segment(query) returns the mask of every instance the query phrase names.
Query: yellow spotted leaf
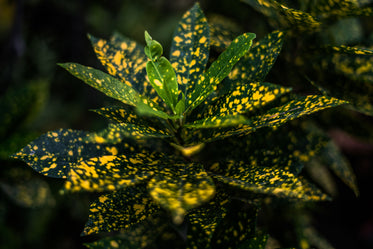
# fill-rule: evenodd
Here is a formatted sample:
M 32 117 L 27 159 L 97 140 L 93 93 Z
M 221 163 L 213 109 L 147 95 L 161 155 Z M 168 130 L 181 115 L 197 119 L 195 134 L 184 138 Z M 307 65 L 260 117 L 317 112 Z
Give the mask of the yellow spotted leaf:
M 171 167 L 165 168 L 157 175 L 149 181 L 148 186 L 150 194 L 154 200 L 164 208 L 170 211 L 173 217 L 173 222 L 180 225 L 183 221 L 185 216 L 190 209 L 197 207 L 210 200 L 215 195 L 215 187 L 213 181 L 203 169 L 202 165 L 194 163 L 190 163 L 188 164 L 175 162 Z
M 111 191 L 134 185 L 144 181 L 150 178 L 158 172 L 156 165 L 160 163 L 159 158 L 153 154 L 140 154 L 128 155 L 110 155 L 90 158 L 90 159 L 78 162 L 75 166 L 69 170 L 68 179 L 65 184 L 65 189 L 69 191 Z
M 89 218 L 81 235 L 89 235 L 104 232 L 110 232 L 119 231 L 124 229 L 126 230 L 146 219 L 153 214 L 157 213 L 159 211 L 159 207 L 154 203 L 148 195 L 145 187 L 141 186 L 136 186 L 122 191 L 118 191 L 110 194 L 101 195 L 95 202 L 91 204 Z
M 197 83 L 205 68 L 208 60 L 210 41 L 209 29 L 206 18 L 203 13 L 198 3 L 196 3 L 193 7 L 184 14 L 175 31 L 171 47 L 170 56 L 170 61 L 177 74 L 177 81 L 180 85 L 180 89 L 186 97 L 189 89 L 194 89 Z

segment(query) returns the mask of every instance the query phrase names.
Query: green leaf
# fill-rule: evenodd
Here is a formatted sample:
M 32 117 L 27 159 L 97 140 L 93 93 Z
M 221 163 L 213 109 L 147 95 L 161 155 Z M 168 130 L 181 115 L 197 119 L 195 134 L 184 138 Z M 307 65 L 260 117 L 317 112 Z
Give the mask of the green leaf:
M 207 249 L 210 248 L 212 238 L 216 229 L 227 213 L 230 202 L 229 198 L 226 193 L 222 192 L 217 192 L 216 196 L 206 204 L 198 208 L 191 210 L 188 216 L 190 227 L 188 228 L 187 239 L 187 248 L 203 248 Z
M 213 116 L 218 116 L 235 115 L 240 114 L 247 113 L 251 111 L 257 110 L 262 107 L 275 100 L 282 95 L 291 91 L 291 89 L 268 83 L 262 82 L 256 82 L 237 86 L 228 93 L 211 101 L 213 103 L 206 104 L 206 110 L 196 115 L 197 118 Z
M 147 103 L 143 103 L 141 102 L 137 104 L 136 109 L 136 110 L 139 115 L 151 117 L 156 117 L 164 119 L 176 119 L 180 117 L 176 115 L 172 116 L 154 107 L 149 106 Z
M 274 64 L 281 50 L 284 41 L 285 35 L 283 31 L 274 31 L 263 38 L 253 45 L 249 52 L 236 64 L 235 68 L 229 75 L 229 79 L 237 84 L 236 82 L 242 84 L 247 81 L 254 82 L 259 82 L 263 81 Z
M 209 29 L 206 18 L 203 13 L 198 3 L 196 3 L 193 7 L 184 14 L 175 31 L 171 47 L 170 56 L 170 61 L 177 74 L 177 82 L 179 83 L 181 92 L 186 96 L 188 96 L 188 91 L 194 89 L 206 66 L 209 54 Z
M 118 78 L 127 85 L 131 87 L 144 96 L 148 97 L 153 101 L 160 104 L 160 98 L 146 79 L 146 68 L 147 59 L 143 52 L 143 47 L 133 41 L 116 33 L 109 40 L 99 39 L 92 36 L 89 36 L 98 59 L 105 67 L 110 74 Z
M 141 186 L 138 186 L 126 189 L 122 191 L 118 191 L 113 193 L 100 196 L 90 207 L 90 214 L 88 220 L 82 233 L 82 235 L 89 235 L 102 232 L 108 232 L 119 231 L 123 229 L 128 229 L 142 221 L 153 214 L 157 213 L 159 211 L 159 207 L 154 203 L 148 195 L 145 187 Z
M 111 191 L 134 185 L 144 181 L 150 178 L 158 172 L 157 164 L 160 164 L 162 157 L 156 154 L 149 154 L 147 153 L 143 154 L 128 155 L 107 155 L 98 157 L 94 157 L 87 160 L 83 160 L 79 162 L 70 169 L 68 176 L 68 180 L 65 184 L 65 189 L 69 191 Z
M 319 30 L 321 23 L 319 20 L 310 14 L 299 10 L 294 9 L 282 4 L 275 0 L 242 0 L 246 3 L 252 6 L 262 13 L 278 23 L 279 28 L 284 28 L 294 30 L 298 32 L 309 31 L 313 32 Z
M 205 100 L 215 89 L 218 84 L 229 74 L 233 67 L 238 61 L 250 48 L 252 44 L 252 40 L 256 37 L 254 33 L 245 33 L 233 40 L 229 47 L 220 55 L 216 61 L 214 61 L 207 71 L 200 77 L 198 82 L 196 86 L 192 89 L 188 95 L 187 107 L 189 111 L 193 110 L 197 106 Z
M 152 127 L 142 126 L 134 124 L 128 123 L 119 123 L 115 124 L 109 124 L 108 128 L 104 129 L 104 130 L 97 133 L 89 134 L 88 141 L 94 142 L 100 144 L 106 143 L 109 144 L 114 144 L 119 143 L 126 138 L 141 139 L 152 138 L 156 137 L 163 138 L 170 137 L 167 131 L 159 130 Z
M 178 85 L 175 72 L 170 63 L 165 57 L 161 56 L 163 52 L 162 46 L 156 41 L 152 40 L 151 36 L 145 31 L 145 38 L 147 45 L 145 48 L 145 52 L 150 60 L 147 62 L 146 69 L 147 75 L 151 84 L 155 90 L 158 94 L 163 100 L 172 110 L 175 114 L 175 107 L 177 103 L 178 99 Z
M 320 191 L 306 182 L 296 178 L 294 174 L 287 171 L 279 167 L 268 167 L 255 165 L 241 161 L 230 161 L 225 163 L 225 165 L 220 167 L 226 169 L 220 174 L 215 174 L 214 178 L 222 182 L 241 189 L 261 194 L 270 194 L 279 197 L 292 198 L 313 201 L 317 201 L 326 200 L 328 197 Z M 218 168 L 217 163 L 212 166 Z
M 173 162 L 172 168 L 164 168 L 160 173 L 150 180 L 148 186 L 150 194 L 156 202 L 166 209 L 170 211 L 173 217 L 173 222 L 176 224 L 181 224 L 188 210 L 197 207 L 211 199 L 215 193 L 215 187 L 213 181 L 203 169 L 201 165 L 194 163 L 189 163 L 189 164 Z
M 184 127 L 189 128 L 216 128 L 220 128 L 239 125 L 240 124 L 250 124 L 250 120 L 248 120 L 245 116 L 241 115 L 229 115 L 225 116 L 216 116 L 210 117 L 200 120 L 194 121 L 193 123 L 185 124 Z
M 259 208 L 254 205 L 249 205 L 240 201 L 236 200 L 232 200 L 229 207 L 228 211 L 223 220 L 218 226 L 216 230 L 213 238 L 211 248 L 236 248 L 244 241 L 255 236 L 256 231 L 256 225 Z
M 330 141 L 324 148 L 321 155 L 321 160 L 348 186 L 353 190 L 356 196 L 357 196 L 359 195 L 359 191 L 356 180 L 356 177 L 352 169 L 347 160 L 342 154 L 339 150 L 339 149 L 334 143 Z
M 267 242 L 268 238 L 268 235 L 260 235 L 262 236 L 257 236 L 253 238 L 251 238 L 245 241 L 241 244 L 239 245 L 238 249 L 265 249 L 266 247 Z
M 89 85 L 99 90 L 104 93 L 108 96 L 121 101 L 126 104 L 135 106 L 141 99 L 141 95 L 137 92 L 130 86 L 129 86 L 117 79 L 99 70 L 89 67 L 84 66 L 76 63 L 65 63 L 63 64 L 58 64 L 69 72 L 76 77 L 80 79 Z
M 89 134 L 85 132 L 81 131 L 66 129 L 60 129 L 60 130 L 49 132 L 41 136 L 29 144 L 20 151 L 12 156 L 13 158 L 22 160 L 31 166 L 36 171 L 46 176 L 60 178 L 66 178 L 71 167 L 81 160 L 89 159 L 98 155 L 115 155 L 125 153 L 131 154 L 138 150 L 138 145 L 134 146 L 132 143 L 126 142 L 117 146 L 109 145 L 102 145 L 95 143 L 91 143 L 86 141 Z
M 151 84 L 158 94 L 169 107 L 174 111 L 177 102 L 178 92 L 178 85 L 176 80 L 176 76 L 175 72 L 170 63 L 164 56 L 155 61 L 149 61 L 146 66 L 147 75 Z

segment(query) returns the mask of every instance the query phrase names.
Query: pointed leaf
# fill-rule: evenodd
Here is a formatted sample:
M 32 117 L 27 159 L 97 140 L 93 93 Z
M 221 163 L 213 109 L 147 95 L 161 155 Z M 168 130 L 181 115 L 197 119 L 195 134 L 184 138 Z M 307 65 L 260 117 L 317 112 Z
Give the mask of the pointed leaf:
M 26 146 L 19 152 L 13 155 L 13 158 L 22 160 L 30 165 L 36 171 L 46 176 L 60 178 L 66 178 L 71 167 L 79 161 L 100 155 L 115 155 L 119 153 L 126 153 L 131 154 L 138 150 L 132 143 L 126 142 L 117 146 L 109 145 L 100 145 L 96 143 L 91 143 L 86 141 L 89 134 L 85 132 L 81 131 L 66 129 L 60 129 L 60 130 L 49 132 L 41 136 Z
M 208 249 L 211 245 L 211 240 L 213 236 L 216 229 L 227 213 L 230 202 L 229 198 L 226 193 L 222 192 L 218 192 L 214 198 L 206 204 L 198 208 L 191 210 L 188 216 L 190 227 L 188 228 L 187 239 L 187 248 L 203 248 Z
M 144 220 L 151 215 L 159 211 L 159 207 L 155 204 L 148 195 L 145 187 L 137 186 L 138 187 L 129 188 L 125 190 L 112 193 L 100 196 L 97 201 L 91 204 L 90 209 L 90 214 L 82 235 L 88 235 L 103 232 L 108 232 L 119 231 L 123 229 L 128 229 L 132 226 Z
M 201 165 L 194 163 L 187 164 L 174 162 L 172 168 L 168 168 L 163 170 L 150 181 L 148 187 L 152 198 L 163 207 L 171 212 L 175 224 L 180 224 L 183 220 L 188 210 L 196 207 L 211 199 L 215 193 L 215 187 L 213 181 L 203 169 Z
M 149 154 L 136 154 L 132 155 L 106 156 L 95 157 L 79 162 L 70 169 L 68 179 L 65 184 L 65 189 L 69 191 L 112 191 L 116 189 L 119 189 L 134 185 L 144 181 L 148 179 L 158 172 L 157 164 L 160 164 L 159 155 Z
M 279 197 L 293 198 L 306 200 L 317 201 L 326 200 L 327 196 L 307 183 L 300 180 L 294 176 L 294 174 L 277 167 L 267 167 L 251 165 L 245 162 L 238 162 L 230 161 L 225 165 L 226 171 L 220 175 L 216 174 L 214 178 L 222 182 L 241 189 L 263 194 L 270 194 Z
M 256 110 L 264 106 L 273 101 L 282 95 L 291 91 L 291 89 L 283 87 L 269 83 L 261 82 L 257 82 L 238 86 L 232 89 L 232 91 L 225 95 L 220 97 L 215 100 L 213 99 L 204 112 L 197 114 L 197 118 L 206 117 L 213 116 L 211 115 L 218 116 L 233 115 L 247 113 L 251 111 Z
M 245 116 L 241 115 L 228 115 L 226 116 L 215 116 L 195 121 L 194 122 L 189 124 L 185 124 L 184 127 L 191 128 L 220 128 L 224 127 L 235 126 L 241 124 L 250 124 L 250 120 L 248 120 Z
M 193 7 L 184 14 L 175 31 L 171 47 L 170 57 L 170 61 L 177 74 L 177 81 L 180 85 L 180 89 L 187 97 L 189 89 L 194 89 L 198 81 L 206 66 L 208 60 L 209 50 L 209 29 L 206 18 L 203 13 L 198 3 L 196 3 Z
M 120 142 L 127 137 L 135 139 L 153 138 L 154 137 L 165 138 L 170 136 L 167 131 L 159 130 L 152 127 L 147 127 L 129 123 L 119 123 L 115 124 L 109 124 L 108 128 L 107 128 L 100 132 L 92 134 L 88 137 L 88 141 L 95 142 L 100 144 L 104 143 L 115 144 Z
M 127 85 L 138 91 L 139 93 L 149 97 L 158 104 L 160 99 L 152 87 L 146 79 L 146 70 L 145 70 L 147 59 L 143 51 L 143 47 L 135 42 L 116 33 L 112 36 L 110 40 L 99 39 L 92 36 L 89 36 L 98 59 L 105 67 L 110 74 L 120 79 Z
M 175 72 L 170 63 L 165 57 L 162 57 L 157 60 L 153 61 L 149 61 L 146 66 L 147 75 L 151 84 L 158 94 L 169 107 L 170 107 L 173 111 L 177 103 L 178 93 L 178 85 L 176 80 L 176 76 Z
M 254 205 L 248 205 L 237 200 L 232 200 L 227 213 L 223 221 L 219 225 L 214 235 L 212 242 L 212 248 L 236 248 L 244 241 L 255 236 L 257 219 L 259 208 Z
M 198 82 L 196 86 L 190 92 L 187 97 L 188 98 L 187 105 L 190 111 L 192 110 L 206 99 L 207 97 L 225 77 L 229 74 L 233 67 L 238 61 L 250 48 L 252 44 L 252 40 L 256 37 L 254 33 L 245 33 L 233 40 L 229 47 L 220 55 L 216 61 L 214 61 L 207 71 L 200 77 Z

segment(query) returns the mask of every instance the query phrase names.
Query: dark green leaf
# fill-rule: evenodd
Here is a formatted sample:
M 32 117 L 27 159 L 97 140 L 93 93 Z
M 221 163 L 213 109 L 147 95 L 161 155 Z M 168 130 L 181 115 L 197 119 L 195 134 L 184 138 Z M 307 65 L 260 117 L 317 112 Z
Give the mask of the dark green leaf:
M 184 94 L 185 96 L 189 96 L 187 91 L 194 89 L 206 66 L 209 54 L 209 30 L 206 18 L 203 13 L 198 3 L 196 3 L 191 9 L 184 14 L 175 31 L 172 43 L 170 55 L 170 61 L 177 74 L 177 80 L 180 85 L 180 89 Z
M 225 116 L 218 116 L 210 117 L 200 120 L 198 120 L 192 123 L 184 125 L 186 126 L 184 127 L 191 128 L 220 128 L 224 127 L 235 126 L 241 124 L 250 124 L 250 122 L 245 116 L 241 115 L 229 115 Z
M 79 162 L 70 169 L 68 176 L 68 180 L 65 184 L 65 188 L 69 191 L 111 191 L 134 185 L 149 179 L 159 171 L 159 165 L 162 160 L 162 154 L 140 154 L 128 155 L 109 155 L 97 157 L 93 157 Z
M 175 224 L 180 224 L 183 220 L 188 210 L 197 207 L 211 199 L 215 193 L 215 187 L 213 181 L 203 169 L 201 165 L 194 163 L 185 164 L 185 163 L 169 162 L 170 165 L 172 163 L 172 167 L 164 168 L 160 173 L 150 180 L 148 187 L 151 195 L 155 201 L 163 207 L 171 212 Z
M 29 144 L 20 151 L 12 156 L 13 158 L 22 160 L 30 165 L 36 171 L 46 176 L 60 178 L 66 178 L 71 167 L 81 160 L 85 160 L 100 155 L 115 155 L 123 153 L 127 153 L 132 154 L 133 152 L 138 150 L 138 146 L 135 146 L 129 142 L 125 142 L 117 146 L 92 143 L 86 141 L 89 134 L 85 132 L 67 129 L 60 129 L 60 130 L 49 132 L 41 136 Z
M 132 226 L 146 219 L 146 218 L 159 211 L 159 207 L 154 203 L 148 195 L 145 187 L 141 186 L 137 186 L 132 188 L 128 188 L 122 191 L 118 191 L 113 193 L 100 196 L 97 201 L 91 204 L 90 209 L 90 214 L 88 220 L 82 233 L 82 235 L 88 235 L 103 232 L 119 231 L 123 229 L 128 229 Z
M 218 84 L 229 74 L 233 67 L 239 60 L 250 48 L 252 44 L 252 40 L 256 37 L 254 33 L 245 33 L 233 40 L 229 47 L 227 48 L 200 78 L 196 86 L 190 92 L 187 97 L 188 98 L 187 103 L 188 108 L 190 111 L 192 110 L 206 99 L 215 89 Z
M 104 143 L 115 144 L 120 142 L 126 138 L 126 137 L 136 139 L 140 139 L 156 137 L 163 138 L 170 136 L 167 131 L 159 130 L 152 127 L 140 126 L 135 124 L 127 123 L 109 124 L 108 128 L 104 129 L 103 131 L 93 134 L 88 137 L 88 141 L 94 142 L 100 144 Z

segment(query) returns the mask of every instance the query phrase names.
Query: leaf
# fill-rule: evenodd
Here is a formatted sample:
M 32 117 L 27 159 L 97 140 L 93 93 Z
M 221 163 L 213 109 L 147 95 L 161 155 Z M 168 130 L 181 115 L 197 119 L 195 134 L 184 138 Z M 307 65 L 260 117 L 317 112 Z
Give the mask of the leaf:
M 256 225 L 259 208 L 254 205 L 249 205 L 237 200 L 232 200 L 227 213 L 222 222 L 220 222 L 213 237 L 211 248 L 237 248 L 244 241 L 255 236 L 256 231 Z
M 138 186 L 130 188 L 121 191 L 113 192 L 113 193 L 100 196 L 90 207 L 90 214 L 88 220 L 82 233 L 82 235 L 89 235 L 104 232 L 108 232 L 119 231 L 123 229 L 128 229 L 146 219 L 153 214 L 157 213 L 159 211 L 159 207 L 154 203 L 148 195 L 145 187 L 141 186 Z
M 353 190 L 356 196 L 360 195 L 359 194 L 359 191 L 356 180 L 356 177 L 353 170 L 346 159 L 339 150 L 337 146 L 331 141 L 324 147 L 324 149 L 321 155 L 321 159 L 345 184 Z
M 146 69 L 149 80 L 151 84 L 158 94 L 169 107 L 175 112 L 174 110 L 177 103 L 178 93 L 178 85 L 176 80 L 176 76 L 175 72 L 172 67 L 170 62 L 164 57 L 162 57 L 155 61 L 149 61 L 147 64 Z
M 343 45 L 338 45 L 340 46 L 326 46 L 325 48 L 326 50 L 342 54 L 361 55 L 373 55 L 373 51 L 372 49 L 356 47 L 352 47 Z
M 221 87 L 225 93 L 228 89 L 232 90 L 240 86 L 245 86 L 246 82 L 261 82 L 263 81 L 274 64 L 281 50 L 284 41 L 285 35 L 283 31 L 274 31 L 267 35 L 256 43 L 253 46 L 247 54 L 241 58 L 241 59 L 230 73 L 225 81 L 222 82 L 222 86 Z
M 170 136 L 167 131 L 159 130 L 152 127 L 147 127 L 129 123 L 118 123 L 116 124 L 109 124 L 108 128 L 107 128 L 100 132 L 92 134 L 88 137 L 88 141 L 95 142 L 99 144 L 105 143 L 114 144 L 121 142 L 123 139 L 128 138 L 138 139 L 158 137 L 161 138 L 165 138 Z
M 151 245 L 155 243 L 157 238 L 165 229 L 166 225 L 163 221 L 162 218 L 157 215 L 153 215 L 135 225 L 131 225 L 130 229 L 124 233 L 114 236 L 106 237 L 97 241 L 90 243 L 85 244 L 88 248 L 93 249 L 133 249 L 146 248 Z
M 230 19 L 220 15 L 214 14 L 210 15 L 209 16 L 209 22 L 210 36 L 211 46 L 216 47 L 219 51 L 222 50 L 226 49 L 234 38 L 237 37 L 241 32 L 242 34 L 240 27 L 234 22 Z
M 220 128 L 224 127 L 235 126 L 241 124 L 249 124 L 250 122 L 245 116 L 241 115 L 228 115 L 226 116 L 219 116 L 209 117 L 201 120 L 193 121 L 195 122 L 189 124 L 185 124 L 184 127 L 189 128 L 200 128 L 198 129 L 205 128 Z
M 66 129 L 61 129 L 44 134 L 29 144 L 20 151 L 12 156 L 13 158 L 22 160 L 31 166 L 36 171 L 46 176 L 58 178 L 66 178 L 71 167 L 79 161 L 102 155 L 115 155 L 125 153 L 132 154 L 133 152 L 138 150 L 138 146 L 135 146 L 127 141 L 117 146 L 100 144 L 87 142 L 88 133 L 81 131 Z
M 202 165 L 194 163 L 187 164 L 174 162 L 171 168 L 164 168 L 160 173 L 150 180 L 148 186 L 150 194 L 156 202 L 166 209 L 170 211 L 173 217 L 173 222 L 176 224 L 181 224 L 188 210 L 201 205 L 211 199 L 215 193 L 215 187 L 213 181 L 202 168 Z
M 278 2 L 274 0 L 242 0 L 246 3 L 252 6 L 262 13 L 278 23 L 279 28 L 284 29 L 289 29 L 294 30 L 298 32 L 309 31 L 309 32 L 318 31 L 321 25 L 320 21 L 310 14 L 302 11 L 291 8 Z
M 219 116 L 234 115 L 246 113 L 256 110 L 264 106 L 273 101 L 282 95 L 291 91 L 291 89 L 283 87 L 269 83 L 261 82 L 258 82 L 237 86 L 234 88 L 227 94 L 212 100 L 212 103 L 209 104 L 204 112 L 197 114 L 197 118 L 213 116 Z
M 170 61 L 177 74 L 177 82 L 179 82 L 181 92 L 186 96 L 189 96 L 187 91 L 194 89 L 207 64 L 209 53 L 209 29 L 206 18 L 203 13 L 198 3 L 196 3 L 193 7 L 184 14 L 175 31 L 171 46 L 170 57 Z
M 193 110 L 197 106 L 204 101 L 207 97 L 225 77 L 229 74 L 233 67 L 237 62 L 250 48 L 252 44 L 252 40 L 256 37 L 254 33 L 245 33 L 236 38 L 230 45 L 218 58 L 200 78 L 196 86 L 190 92 L 187 97 L 187 107 L 189 111 Z
M 268 235 L 260 235 L 262 236 L 257 236 L 249 239 L 243 242 L 238 248 L 239 249 L 265 249 L 266 247 L 267 242 L 268 238 Z
M 230 200 L 226 193 L 222 192 L 217 192 L 216 196 L 206 204 L 198 208 L 191 210 L 188 216 L 190 226 L 187 233 L 187 248 L 204 248 L 206 249 L 211 247 L 211 241 L 215 231 L 218 226 L 226 215 L 230 204 Z
M 306 182 L 302 181 L 295 177 L 295 175 L 279 167 L 256 166 L 242 161 L 228 161 L 225 165 L 220 167 L 226 169 L 219 174 L 214 174 L 215 179 L 222 182 L 241 189 L 261 194 L 270 194 L 279 197 L 292 198 L 313 201 L 327 200 L 327 196 L 316 189 Z M 216 163 L 213 167 L 217 167 Z
M 79 162 L 70 169 L 67 180 L 65 184 L 65 189 L 69 191 L 111 191 L 135 185 L 149 179 L 159 171 L 158 166 L 162 160 L 162 155 L 158 154 L 140 154 L 128 155 L 109 155 L 91 158 L 87 160 L 83 160 Z
M 111 75 L 121 79 L 121 81 L 141 94 L 148 97 L 158 104 L 160 103 L 160 98 L 146 79 L 146 68 L 147 59 L 143 51 L 143 47 L 133 41 L 116 33 L 108 41 L 96 38 L 90 35 L 89 37 L 91 41 L 97 57 Z

